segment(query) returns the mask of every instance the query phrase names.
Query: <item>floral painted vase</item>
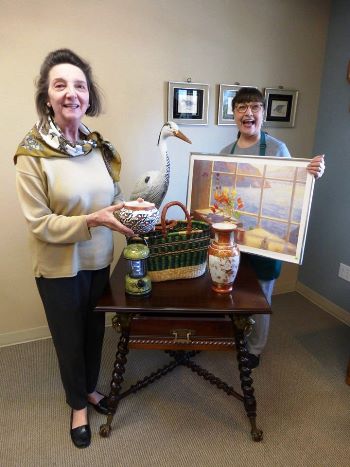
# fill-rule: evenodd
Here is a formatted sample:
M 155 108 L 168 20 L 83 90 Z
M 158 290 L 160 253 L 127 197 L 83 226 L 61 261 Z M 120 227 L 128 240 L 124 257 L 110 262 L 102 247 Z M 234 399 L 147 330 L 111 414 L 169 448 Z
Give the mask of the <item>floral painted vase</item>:
M 209 258 L 209 270 L 212 281 L 212 288 L 215 292 L 222 293 L 228 293 L 232 291 L 232 287 L 237 274 L 240 261 L 240 253 L 237 245 L 234 240 L 234 231 L 237 225 L 227 222 L 220 222 L 212 225 L 215 234 L 215 238 L 210 245 L 208 250 Z

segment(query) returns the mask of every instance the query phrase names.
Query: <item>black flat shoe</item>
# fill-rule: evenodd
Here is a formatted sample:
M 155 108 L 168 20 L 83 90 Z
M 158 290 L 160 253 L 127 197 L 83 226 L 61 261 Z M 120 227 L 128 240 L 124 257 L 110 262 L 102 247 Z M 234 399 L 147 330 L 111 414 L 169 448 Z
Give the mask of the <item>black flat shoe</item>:
M 70 428 L 70 433 L 71 439 L 74 445 L 78 448 L 85 448 L 89 446 L 91 441 L 91 433 L 90 426 L 88 423 L 87 425 L 83 425 L 75 428 Z M 73 412 L 72 410 L 71 415 L 71 425 L 72 427 Z
M 95 404 L 91 402 L 88 402 L 97 412 L 104 415 L 108 415 L 110 412 L 109 408 L 108 407 L 108 400 L 107 396 L 104 396 L 99 402 Z

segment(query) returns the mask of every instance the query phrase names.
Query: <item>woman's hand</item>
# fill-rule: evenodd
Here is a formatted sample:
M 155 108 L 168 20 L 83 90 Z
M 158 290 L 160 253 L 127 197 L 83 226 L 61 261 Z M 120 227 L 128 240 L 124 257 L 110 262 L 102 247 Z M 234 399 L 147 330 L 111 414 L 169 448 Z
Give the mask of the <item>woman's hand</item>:
M 315 179 L 321 178 L 325 170 L 325 168 L 324 155 L 318 155 L 313 158 L 309 164 L 308 163 L 307 169 L 310 174 L 314 175 Z
M 109 228 L 112 230 L 117 231 L 127 236 L 131 236 L 135 234 L 131 229 L 125 226 L 119 221 L 115 217 L 113 214 L 115 211 L 121 209 L 125 203 L 120 203 L 116 205 L 109 206 L 93 213 L 86 215 L 87 225 L 90 229 L 91 227 L 104 226 Z

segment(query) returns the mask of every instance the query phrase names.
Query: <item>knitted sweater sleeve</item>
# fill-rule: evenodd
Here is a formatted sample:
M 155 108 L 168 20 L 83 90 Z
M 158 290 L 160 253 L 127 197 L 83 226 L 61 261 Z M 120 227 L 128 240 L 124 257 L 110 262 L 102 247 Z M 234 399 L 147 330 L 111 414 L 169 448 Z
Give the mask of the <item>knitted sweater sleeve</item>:
M 118 182 L 114 182 L 114 194 L 113 203 L 116 204 L 121 203 L 119 202 L 124 202 L 124 197 L 120 186 Z
M 62 213 L 55 213 L 50 208 L 50 201 L 48 196 L 47 183 L 46 179 L 41 167 L 40 158 L 36 158 L 28 156 L 22 156 L 18 158 L 16 169 L 16 182 L 18 198 L 24 215 L 30 230 L 35 237 L 43 242 L 61 244 L 67 244 L 91 239 L 91 234 L 87 226 L 86 215 L 80 213 L 69 215 Z

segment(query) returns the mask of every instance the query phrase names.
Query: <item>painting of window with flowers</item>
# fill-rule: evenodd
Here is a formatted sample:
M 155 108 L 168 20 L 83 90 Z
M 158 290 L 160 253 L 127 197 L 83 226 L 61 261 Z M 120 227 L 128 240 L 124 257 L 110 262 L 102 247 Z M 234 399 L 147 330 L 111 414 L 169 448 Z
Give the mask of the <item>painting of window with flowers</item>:
M 311 159 L 248 156 L 234 156 L 211 154 L 191 153 L 187 201 L 187 207 L 192 217 L 209 223 L 228 222 L 236 225 L 235 238 L 242 251 L 300 264 L 302 259 L 313 192 L 314 179 L 305 169 Z

